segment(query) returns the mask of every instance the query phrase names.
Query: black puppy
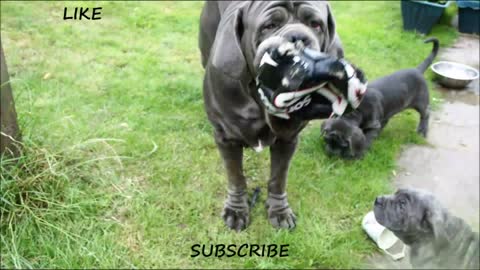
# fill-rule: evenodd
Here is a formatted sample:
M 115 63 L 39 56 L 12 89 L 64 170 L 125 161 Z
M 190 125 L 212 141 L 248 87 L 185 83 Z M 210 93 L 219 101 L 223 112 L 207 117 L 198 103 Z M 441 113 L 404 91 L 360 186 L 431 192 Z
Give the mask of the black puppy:
M 416 68 L 402 70 L 376 80 L 370 83 L 361 104 L 356 111 L 335 119 L 329 119 L 323 122 L 321 128 L 326 144 L 326 149 L 329 154 L 338 155 L 344 158 L 361 158 L 372 142 L 386 125 L 391 117 L 400 112 L 406 109 L 415 109 L 420 115 L 420 122 L 416 131 L 425 137 L 428 131 L 429 111 L 429 96 L 428 87 L 423 74 L 433 61 L 438 52 L 439 44 L 437 38 L 428 38 L 425 42 L 433 42 L 433 48 L 431 54 Z M 357 129 L 361 129 L 362 133 Z

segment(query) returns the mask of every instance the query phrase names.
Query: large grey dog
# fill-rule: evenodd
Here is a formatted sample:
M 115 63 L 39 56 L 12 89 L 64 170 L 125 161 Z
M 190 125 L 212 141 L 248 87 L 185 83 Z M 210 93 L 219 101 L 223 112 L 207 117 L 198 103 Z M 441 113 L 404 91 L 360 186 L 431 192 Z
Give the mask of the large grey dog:
M 374 214 L 378 222 L 390 230 L 406 244 L 410 246 L 410 262 L 414 268 L 444 268 L 449 269 L 468 268 L 479 269 L 479 253 L 480 245 L 478 233 L 472 231 L 470 227 L 461 219 L 450 214 L 430 192 L 414 189 L 399 189 L 394 195 L 380 196 L 376 198 L 374 205 Z
M 324 1 L 207 1 L 202 11 L 200 24 L 199 43 L 205 73 L 203 91 L 205 109 L 209 120 L 214 128 L 214 138 L 225 165 L 228 179 L 228 193 L 222 215 L 226 225 L 232 229 L 239 230 L 245 229 L 249 223 L 249 211 L 246 180 L 242 168 L 243 148 L 252 147 L 257 150 L 270 145 L 271 167 L 271 174 L 269 182 L 267 203 L 269 220 L 275 228 L 295 228 L 295 215 L 287 204 L 286 185 L 289 165 L 297 144 L 297 135 L 308 123 L 298 120 L 286 120 L 269 115 L 263 108 L 255 86 L 256 71 L 260 60 L 265 51 L 286 41 L 295 42 L 301 41 L 306 47 L 338 57 L 343 57 L 343 50 L 335 29 L 335 21 L 328 3 Z
M 426 137 L 428 131 L 429 111 L 429 96 L 428 87 L 423 74 L 433 61 L 437 54 L 439 46 L 438 38 L 428 38 L 425 42 L 433 42 L 432 52 L 424 61 L 415 68 L 401 70 L 375 80 L 369 84 L 367 91 L 358 109 L 340 118 L 326 120 L 322 124 L 322 131 L 326 144 L 326 149 L 329 154 L 338 155 L 344 158 L 360 158 L 370 146 L 372 142 L 379 134 L 386 125 L 391 117 L 404 110 L 411 108 L 416 110 L 420 115 L 420 120 L 417 128 L 417 132 Z

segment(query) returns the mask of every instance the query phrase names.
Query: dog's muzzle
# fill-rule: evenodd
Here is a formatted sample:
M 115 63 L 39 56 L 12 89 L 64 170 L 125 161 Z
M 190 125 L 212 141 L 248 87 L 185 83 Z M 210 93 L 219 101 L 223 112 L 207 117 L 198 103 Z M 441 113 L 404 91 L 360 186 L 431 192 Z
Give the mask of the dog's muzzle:
M 287 24 L 276 33 L 276 35 L 281 37 L 288 42 L 295 43 L 302 42 L 305 47 L 316 51 L 320 51 L 319 41 L 315 34 L 308 27 L 303 24 L 299 23 L 295 23 L 291 24 Z
M 340 138 L 336 133 L 331 133 L 333 134 L 328 134 L 324 137 L 326 142 L 331 145 L 335 145 L 341 148 L 348 148 L 349 146 L 348 142 L 345 141 Z

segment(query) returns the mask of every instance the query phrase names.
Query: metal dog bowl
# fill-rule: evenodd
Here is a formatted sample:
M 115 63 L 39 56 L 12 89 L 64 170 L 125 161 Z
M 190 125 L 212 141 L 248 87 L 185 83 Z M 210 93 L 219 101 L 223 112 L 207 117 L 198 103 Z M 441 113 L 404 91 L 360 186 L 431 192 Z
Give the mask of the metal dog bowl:
M 436 77 L 439 83 L 446 87 L 451 88 L 459 89 L 464 88 L 472 81 L 479 77 L 479 71 L 469 66 L 453 62 L 445 61 L 441 61 L 433 64 L 431 68 L 436 75 Z

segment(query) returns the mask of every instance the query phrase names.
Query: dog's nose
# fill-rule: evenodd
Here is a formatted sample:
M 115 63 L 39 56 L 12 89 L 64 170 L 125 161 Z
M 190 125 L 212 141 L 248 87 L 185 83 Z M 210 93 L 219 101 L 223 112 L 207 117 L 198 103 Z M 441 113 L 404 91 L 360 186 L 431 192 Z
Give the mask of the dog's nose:
M 338 140 L 338 136 L 334 135 L 336 134 L 329 133 L 325 133 L 324 138 L 329 141 L 336 142 Z
M 306 46 L 308 45 L 310 41 L 308 36 L 304 34 L 300 33 L 287 33 L 285 36 L 286 39 L 290 42 L 295 43 L 299 41 L 300 41 Z
M 383 206 L 383 201 L 384 201 L 382 197 L 376 197 L 375 201 L 375 205 L 381 206 L 382 204 Z

